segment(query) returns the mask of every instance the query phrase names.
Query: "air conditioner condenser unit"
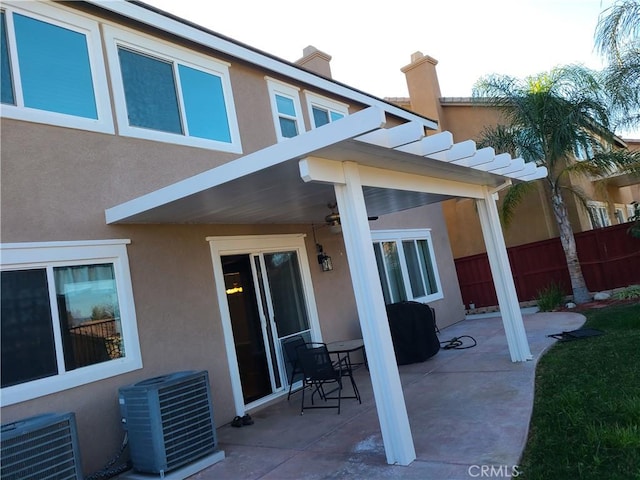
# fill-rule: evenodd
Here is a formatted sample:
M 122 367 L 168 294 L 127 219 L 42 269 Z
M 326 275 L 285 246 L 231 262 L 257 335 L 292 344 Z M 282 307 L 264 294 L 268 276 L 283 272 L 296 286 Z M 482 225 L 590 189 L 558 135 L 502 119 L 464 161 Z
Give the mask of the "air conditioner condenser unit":
M 217 440 L 207 371 L 183 371 L 148 379 L 119 389 L 119 402 L 123 425 L 128 433 L 129 448 L 134 471 L 164 475 L 162 474 L 186 465 L 216 452 Z
M 48 413 L 1 425 L 0 434 L 1 451 L 0 456 L 0 479 L 5 480 L 83 480 L 81 465 L 76 422 L 74 413 Z

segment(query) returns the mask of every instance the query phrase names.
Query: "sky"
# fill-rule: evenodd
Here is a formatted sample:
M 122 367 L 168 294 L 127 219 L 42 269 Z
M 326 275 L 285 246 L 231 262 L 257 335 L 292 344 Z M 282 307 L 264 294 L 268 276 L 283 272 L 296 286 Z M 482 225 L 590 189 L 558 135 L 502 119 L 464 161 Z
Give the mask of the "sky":
M 580 64 L 597 69 L 602 67 L 601 58 L 594 52 L 594 34 L 600 13 L 613 4 L 614 0 L 329 0 L 311 2 L 292 0 L 142 0 L 152 5 L 217 32 L 291 62 L 298 60 L 306 46 L 311 45 L 332 56 L 331 67 L 333 79 L 378 97 L 408 96 L 405 78 L 400 69 L 410 63 L 411 54 L 419 51 L 438 60 L 437 70 L 442 95 L 446 97 L 469 97 L 475 82 L 483 76 L 494 73 L 511 75 L 520 78 L 547 71 L 558 65 Z

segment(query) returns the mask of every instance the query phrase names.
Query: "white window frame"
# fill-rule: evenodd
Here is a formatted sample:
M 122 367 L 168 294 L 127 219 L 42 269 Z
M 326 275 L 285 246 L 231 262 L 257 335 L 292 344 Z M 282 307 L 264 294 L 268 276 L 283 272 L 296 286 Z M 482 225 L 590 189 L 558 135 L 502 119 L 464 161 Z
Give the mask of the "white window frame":
M 626 223 L 629 217 L 628 212 L 628 206 L 625 204 L 620 204 L 616 203 L 614 206 L 614 217 L 615 221 L 619 224 Z
M 99 24 L 91 19 L 74 14 L 65 9 L 51 3 L 29 2 L 10 2 L 2 1 L 2 8 L 5 12 L 8 49 L 16 105 L 0 104 L 1 116 L 14 119 L 111 134 L 115 133 L 112 115 L 104 60 L 101 46 Z M 82 34 L 86 37 L 95 100 L 98 119 L 91 119 L 68 114 L 46 111 L 25 106 L 19 68 L 18 53 L 16 47 L 13 12 Z
M 116 117 L 119 134 L 124 136 L 216 150 L 233 153 L 243 153 L 229 74 L 230 64 L 180 47 L 146 35 L 123 28 L 104 24 L 103 29 L 110 75 L 112 82 Z M 180 118 L 185 134 L 178 134 L 129 125 L 125 94 L 118 52 L 118 47 L 123 47 L 137 53 L 144 54 L 170 63 L 174 66 L 180 64 L 221 78 L 227 118 L 231 142 L 226 142 L 189 136 L 179 75 L 175 76 Z
M 349 113 L 349 105 L 338 102 L 304 89 L 304 94 L 306 101 L 310 121 L 312 128 L 319 128 L 315 123 L 315 118 L 313 114 L 313 107 L 317 107 L 329 111 L 329 123 L 333 122 L 330 115 L 332 112 L 342 114 L 345 118 Z
M 80 265 L 99 263 L 113 263 L 121 320 L 122 341 L 124 345 L 125 357 L 79 368 L 48 377 L 19 384 L 1 389 L 2 405 L 9 405 L 29 400 L 126 373 L 142 368 L 142 363 L 131 280 L 126 246 L 131 240 L 103 240 L 99 241 L 85 241 L 0 244 L 3 271 L 10 271 L 32 269 L 52 269 L 57 266 Z M 55 297 L 51 292 L 54 287 L 50 285 L 51 314 L 55 332 L 56 327 L 59 323 L 57 305 L 54 305 Z M 59 333 L 55 337 L 56 354 L 59 358 L 61 354 L 61 341 Z
M 431 236 L 431 229 L 401 229 L 397 230 L 375 230 L 371 231 L 372 243 L 389 242 L 396 242 L 398 252 L 405 291 L 406 298 L 410 301 L 416 301 L 426 303 L 444 298 L 434 250 L 433 243 Z M 411 290 L 410 281 L 402 242 L 411 240 L 426 240 L 430 257 L 437 289 L 436 293 L 419 297 L 413 297 Z
M 603 202 L 595 201 L 587 201 L 587 207 L 591 213 L 590 212 L 589 218 L 592 225 L 592 229 L 597 228 L 603 228 L 612 225 L 607 204 Z M 596 219 L 596 225 L 593 224 L 594 216 Z M 600 222 L 604 223 L 600 226 Z
M 286 84 L 278 80 L 269 77 L 265 77 L 267 83 L 274 125 L 278 142 L 290 139 L 282 135 L 279 119 L 281 115 L 278 111 L 276 100 L 276 94 L 293 100 L 295 112 L 295 117 L 285 117 L 295 121 L 298 127 L 298 136 L 307 131 L 302 113 L 299 91 L 300 93 L 300 89 L 291 85 Z

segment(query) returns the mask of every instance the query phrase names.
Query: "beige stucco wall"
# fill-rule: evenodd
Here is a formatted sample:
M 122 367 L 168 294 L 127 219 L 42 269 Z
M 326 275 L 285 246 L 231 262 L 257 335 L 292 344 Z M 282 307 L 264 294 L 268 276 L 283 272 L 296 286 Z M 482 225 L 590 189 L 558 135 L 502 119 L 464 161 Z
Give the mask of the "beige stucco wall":
M 502 121 L 502 117 L 496 109 L 481 105 L 476 105 L 468 102 L 455 103 L 457 104 L 446 103 L 442 103 L 442 108 L 441 125 L 443 130 L 449 131 L 453 134 L 454 142 L 459 142 L 469 139 L 476 140 L 480 135 L 483 129 L 494 125 Z

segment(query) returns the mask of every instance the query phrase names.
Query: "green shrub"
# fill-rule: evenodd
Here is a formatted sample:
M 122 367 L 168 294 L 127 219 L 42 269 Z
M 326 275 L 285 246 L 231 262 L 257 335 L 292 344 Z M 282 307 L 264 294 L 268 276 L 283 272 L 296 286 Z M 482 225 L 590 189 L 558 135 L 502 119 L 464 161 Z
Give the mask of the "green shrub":
M 621 300 L 627 300 L 640 298 L 640 285 L 631 285 L 622 290 L 616 292 L 613 296 L 614 299 Z
M 563 304 L 565 297 L 562 286 L 556 283 L 551 283 L 546 287 L 539 291 L 537 295 L 537 304 L 540 311 L 553 311 Z

